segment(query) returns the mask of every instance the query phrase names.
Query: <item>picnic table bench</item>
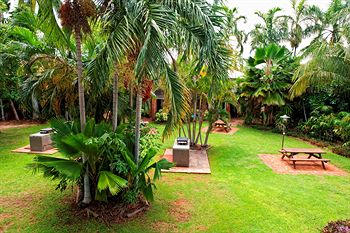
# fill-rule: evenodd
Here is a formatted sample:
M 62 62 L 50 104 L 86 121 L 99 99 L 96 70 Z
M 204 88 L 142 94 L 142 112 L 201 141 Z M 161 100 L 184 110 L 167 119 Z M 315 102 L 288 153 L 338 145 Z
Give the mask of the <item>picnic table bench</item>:
M 284 159 L 284 157 L 288 157 L 293 163 L 294 168 L 296 168 L 296 162 L 301 162 L 299 161 L 308 162 L 321 162 L 324 169 L 326 169 L 325 167 L 325 163 L 330 162 L 330 161 L 331 160 L 322 158 L 322 154 L 325 154 L 326 152 L 320 149 L 316 148 L 285 148 L 278 151 L 282 153 L 282 155 L 281 159 Z M 293 157 L 300 154 L 304 154 L 308 155 L 308 159 L 302 158 L 303 159 Z M 310 158 L 313 157 L 315 158 Z

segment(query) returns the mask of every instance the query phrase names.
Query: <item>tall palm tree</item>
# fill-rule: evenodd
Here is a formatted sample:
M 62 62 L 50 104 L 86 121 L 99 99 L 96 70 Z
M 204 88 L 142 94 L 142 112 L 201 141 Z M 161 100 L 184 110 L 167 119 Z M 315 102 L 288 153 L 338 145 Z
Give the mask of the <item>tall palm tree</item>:
M 286 19 L 288 23 L 289 31 L 288 40 L 290 43 L 294 56 L 296 56 L 297 52 L 297 50 L 302 42 L 303 38 L 305 35 L 305 31 L 308 24 L 310 23 L 311 19 L 307 13 L 308 9 L 308 7 L 306 4 L 307 0 L 291 0 L 291 4 L 293 11 L 293 15 L 283 15 L 282 17 Z
M 336 0 L 332 0 L 332 1 L 329 7 L 326 11 L 322 11 L 319 7 L 314 5 L 309 7 L 306 12 L 307 16 L 311 22 L 306 30 L 307 35 L 316 35 L 312 42 L 305 49 L 305 55 L 309 55 L 309 53 L 313 53 L 313 50 L 317 50 L 318 48 L 322 47 L 324 43 L 329 44 L 337 44 L 338 42 L 345 43 L 350 41 L 350 35 L 349 31 L 350 25 L 349 21 L 350 5 L 349 1 Z
M 198 58 L 197 68 L 207 64 L 209 73 L 215 74 L 217 79 L 223 78 L 227 72 L 226 50 L 221 47 L 215 29 L 210 6 L 205 0 L 195 1 L 167 0 L 158 1 L 152 0 L 146 2 L 141 0 L 133 1 L 120 0 L 113 3 L 108 10 L 103 19 L 110 28 L 109 36 L 99 56 L 94 60 L 95 68 L 91 75 L 97 77 L 108 77 L 110 64 L 106 64 L 105 60 L 110 61 L 116 61 L 131 53 L 136 57 L 134 70 L 137 86 L 136 102 L 135 147 L 134 151 L 135 161 L 139 161 L 139 148 L 142 93 L 142 86 L 145 81 L 162 79 L 166 90 L 165 94 L 170 104 L 170 117 L 164 132 L 166 134 L 182 123 L 182 114 L 188 110 L 185 99 L 186 95 L 186 89 L 179 79 L 176 72 L 172 69 L 169 59 L 171 47 L 178 49 L 179 56 L 186 53 L 194 42 L 197 46 L 195 52 Z M 187 42 L 182 44 L 175 44 L 179 36 Z
M 244 43 L 246 43 L 248 36 L 244 31 L 239 28 L 238 24 L 242 21 L 246 24 L 247 20 L 245 16 L 237 15 L 238 11 L 237 8 L 230 9 L 230 8 L 226 6 L 222 6 L 221 5 L 220 10 L 222 9 L 224 16 L 225 14 L 226 20 L 226 24 L 224 28 L 223 27 L 223 32 L 225 39 L 230 40 L 232 36 L 233 37 L 234 37 L 236 43 L 236 47 L 239 51 L 240 56 L 243 52 L 244 47 Z
M 82 33 L 90 33 L 91 29 L 88 20 L 91 18 L 95 17 L 96 13 L 95 5 L 92 0 L 66 0 L 61 6 L 59 13 L 60 13 L 61 22 L 62 26 L 67 28 L 73 31 L 75 37 L 76 47 L 77 73 L 79 100 L 80 124 L 81 130 L 84 131 L 86 123 L 85 102 L 84 89 L 82 80 L 83 78 L 82 50 L 82 44 L 81 40 L 82 36 Z M 89 173 L 88 166 L 86 166 L 86 171 L 84 177 L 84 198 L 82 202 L 85 204 L 89 204 L 92 200 L 90 189 Z M 83 153 L 83 163 L 87 163 L 87 158 Z
M 262 46 L 266 46 L 272 43 L 278 43 L 287 37 L 287 28 L 285 22 L 281 16 L 277 16 L 275 15 L 283 9 L 277 7 L 270 9 L 267 13 L 263 13 L 258 11 L 254 13 L 263 20 L 263 24 L 256 24 L 254 29 L 249 33 L 252 39 L 251 43 L 252 49 Z

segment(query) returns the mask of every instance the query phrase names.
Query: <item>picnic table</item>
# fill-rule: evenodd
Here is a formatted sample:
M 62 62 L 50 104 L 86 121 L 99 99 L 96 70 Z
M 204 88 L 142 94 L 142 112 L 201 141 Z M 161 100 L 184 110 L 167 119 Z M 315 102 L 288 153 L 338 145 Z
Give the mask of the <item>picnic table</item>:
M 280 150 L 279 150 L 282 154 L 281 160 L 282 158 L 283 160 L 285 156 L 286 157 L 290 159 L 293 163 L 294 168 L 296 168 L 296 162 L 300 161 L 307 162 L 316 162 L 318 161 L 322 163 L 322 166 L 325 170 L 325 163 L 329 162 L 331 160 L 322 158 L 322 154 L 325 154 L 326 152 L 320 149 L 316 148 L 284 148 Z M 308 157 L 307 159 L 294 158 L 294 156 L 299 155 L 301 154 L 305 154 L 309 156 Z
M 214 122 L 214 127 L 217 128 L 224 128 L 226 131 L 227 132 L 231 131 L 230 130 L 230 128 L 228 124 L 221 120 L 218 120 Z

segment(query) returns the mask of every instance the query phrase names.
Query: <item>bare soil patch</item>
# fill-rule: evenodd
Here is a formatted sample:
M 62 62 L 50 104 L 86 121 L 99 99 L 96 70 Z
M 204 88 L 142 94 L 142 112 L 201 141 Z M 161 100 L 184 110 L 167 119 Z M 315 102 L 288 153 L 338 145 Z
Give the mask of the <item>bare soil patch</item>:
M 165 233 L 166 232 L 179 232 L 177 227 L 176 224 L 163 221 L 158 221 L 153 223 L 152 222 L 151 226 L 154 231 L 157 232 Z
M 0 207 L 4 209 L 5 209 L 6 212 L 0 213 L 0 232 L 5 232 L 7 228 L 11 226 L 16 219 L 19 219 L 23 217 L 28 212 L 30 208 L 33 204 L 34 203 L 41 199 L 41 196 L 37 194 L 29 193 L 25 193 L 18 197 L 0 197 Z
M 181 198 L 179 199 L 178 199 L 172 203 L 171 204 L 169 211 L 169 214 L 174 217 L 176 221 L 182 223 L 190 221 L 191 215 L 189 211 L 191 209 L 191 205 L 186 199 L 182 198 Z
M 43 124 L 43 122 L 28 120 L 23 120 L 19 121 L 0 121 L 0 131 L 3 130 L 13 128 L 21 128 L 30 126 Z

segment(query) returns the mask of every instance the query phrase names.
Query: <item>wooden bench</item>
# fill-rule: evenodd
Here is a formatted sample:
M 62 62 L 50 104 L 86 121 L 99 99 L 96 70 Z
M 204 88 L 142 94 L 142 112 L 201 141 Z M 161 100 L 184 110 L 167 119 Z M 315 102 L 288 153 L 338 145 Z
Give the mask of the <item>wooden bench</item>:
M 330 159 L 305 159 L 289 158 L 291 159 L 289 160 L 293 162 L 293 166 L 295 170 L 296 168 L 296 162 L 300 161 L 305 162 L 318 162 L 318 161 L 322 163 L 323 170 L 324 169 L 326 169 L 325 164 L 325 163 L 330 162 Z

